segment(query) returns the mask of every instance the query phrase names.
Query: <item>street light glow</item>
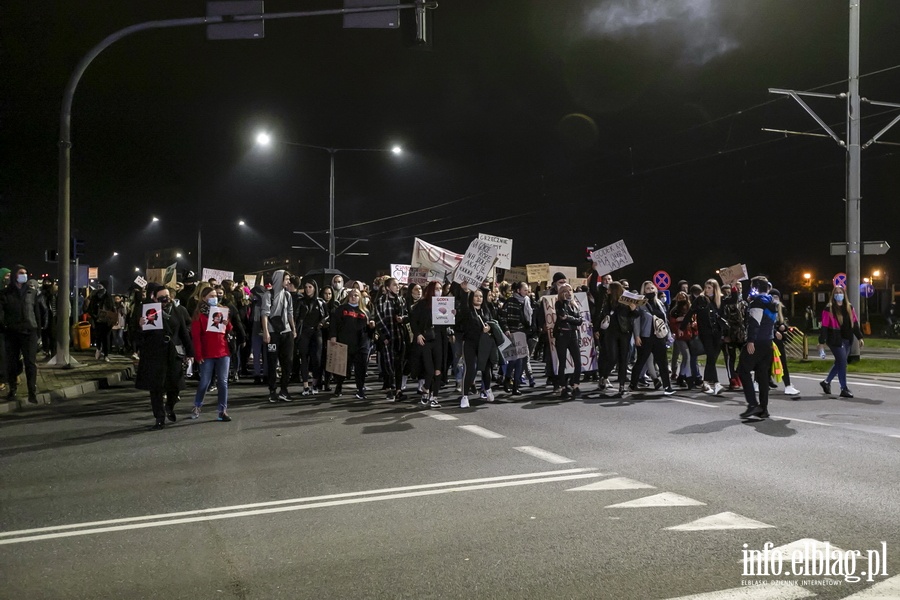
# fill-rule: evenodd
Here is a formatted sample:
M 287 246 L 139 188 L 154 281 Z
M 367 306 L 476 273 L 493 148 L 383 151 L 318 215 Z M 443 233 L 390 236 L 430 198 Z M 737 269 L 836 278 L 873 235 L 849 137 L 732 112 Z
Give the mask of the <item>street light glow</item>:
M 259 132 L 256 137 L 256 143 L 260 146 L 267 147 L 271 142 L 271 137 L 268 133 L 264 132 Z
M 811 273 L 804 273 L 803 276 L 804 279 L 809 280 L 810 280 L 812 276 Z
M 182 256 L 183 255 L 179 252 L 180 253 L 176 253 L 176 258 L 181 258 Z
M 397 145 L 395 145 L 391 148 L 391 152 L 395 155 L 399 155 L 402 154 L 402 150 L 401 146 Z
M 152 222 L 154 222 L 154 223 L 159 221 L 159 218 L 155 216 L 152 217 Z
M 112 254 L 113 257 L 115 257 L 119 255 L 119 253 L 115 251 Z
M 139 273 L 140 272 L 140 268 L 139 267 L 135 267 L 135 272 Z
M 245 226 L 246 224 L 244 220 L 239 220 L 238 223 L 239 226 Z
M 876 278 L 881 276 L 881 271 L 879 270 L 875 270 L 872 274 L 873 278 Z

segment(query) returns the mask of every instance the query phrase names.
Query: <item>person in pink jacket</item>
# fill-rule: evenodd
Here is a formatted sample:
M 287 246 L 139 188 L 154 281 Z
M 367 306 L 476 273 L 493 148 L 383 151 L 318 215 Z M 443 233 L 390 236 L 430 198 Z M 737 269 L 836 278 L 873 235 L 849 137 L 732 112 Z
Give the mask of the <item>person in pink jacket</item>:
M 200 369 L 200 381 L 198 386 L 192 411 L 191 418 L 195 419 L 199 417 L 206 392 L 215 373 L 218 383 L 218 420 L 225 422 L 232 421 L 227 412 L 228 378 L 230 363 L 230 350 L 227 337 L 232 328 L 230 320 L 219 311 L 217 294 L 214 288 L 207 285 L 198 296 L 200 300 L 191 325 L 191 336 L 194 347 L 195 361 Z
M 826 306 L 822 314 L 819 342 L 820 348 L 827 344 L 834 356 L 834 363 L 827 377 L 819 383 L 825 394 L 831 395 L 831 382 L 837 374 L 841 388 L 840 396 L 852 399 L 853 395 L 847 386 L 846 378 L 848 359 L 853 336 L 858 339 L 861 348 L 864 344 L 856 313 L 846 297 L 845 290 L 842 286 L 835 286 L 832 291 L 830 301 Z

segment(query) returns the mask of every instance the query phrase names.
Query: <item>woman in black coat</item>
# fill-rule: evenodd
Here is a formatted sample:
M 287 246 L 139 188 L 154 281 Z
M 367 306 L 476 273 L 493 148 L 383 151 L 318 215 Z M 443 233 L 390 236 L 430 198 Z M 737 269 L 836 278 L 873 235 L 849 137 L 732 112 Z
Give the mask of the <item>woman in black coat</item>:
M 432 319 L 432 299 L 436 296 L 441 296 L 442 290 L 440 282 L 432 281 L 426 287 L 422 297 L 412 308 L 410 312 L 410 324 L 414 338 L 414 344 L 420 349 L 421 367 L 413 369 L 421 372 L 424 378 L 424 393 L 420 401 L 421 405 L 433 408 L 441 408 L 436 396 L 441 384 L 442 366 L 445 362 L 445 353 L 448 341 L 448 327 L 444 325 L 434 325 Z
M 152 330 L 138 330 L 140 339 L 140 356 L 135 383 L 135 388 L 150 391 L 151 405 L 156 422 L 152 430 L 164 429 L 166 416 L 172 422 L 176 421 L 174 406 L 179 399 L 179 392 L 186 387 L 182 366 L 184 358 L 193 357 L 193 348 L 189 328 L 175 307 L 167 288 L 149 283 L 150 301 L 162 303 L 162 329 Z M 142 327 L 146 320 L 145 316 L 140 316 L 138 327 Z M 163 405 L 163 394 L 167 397 Z
M 347 345 L 347 366 L 353 365 L 355 380 L 357 387 L 356 398 L 366 400 L 365 386 L 366 371 L 371 343 L 371 338 L 374 334 L 375 322 L 361 303 L 361 295 L 359 289 L 351 289 L 347 295 L 345 303 L 337 306 L 330 318 L 330 340 Z M 342 384 L 345 377 L 336 374 L 335 396 L 340 396 L 342 392 Z
M 462 312 L 460 322 L 457 333 L 462 336 L 463 344 L 463 355 L 465 363 L 465 372 L 463 388 L 463 394 L 460 404 L 460 408 L 469 408 L 469 402 L 467 393 L 474 384 L 475 376 L 479 370 L 482 374 L 482 397 L 491 402 L 495 401 L 491 387 L 491 373 L 493 365 L 498 361 L 498 347 L 492 333 L 490 324 L 494 319 L 488 305 L 484 300 L 484 292 L 480 289 L 476 289 L 468 298 L 466 310 Z

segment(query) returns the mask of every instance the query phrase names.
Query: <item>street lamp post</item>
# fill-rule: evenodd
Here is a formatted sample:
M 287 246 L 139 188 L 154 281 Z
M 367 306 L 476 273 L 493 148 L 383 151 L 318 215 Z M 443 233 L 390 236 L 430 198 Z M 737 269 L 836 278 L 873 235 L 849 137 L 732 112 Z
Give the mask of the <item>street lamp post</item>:
M 330 165 L 329 188 L 329 217 L 328 240 L 328 269 L 335 269 L 336 246 L 335 229 L 335 153 L 340 152 L 388 152 L 398 155 L 402 154 L 401 146 L 395 145 L 390 148 L 336 148 L 282 140 L 282 144 L 321 150 L 329 152 Z M 272 143 L 272 136 L 262 131 L 256 137 L 256 145 L 266 147 Z M 319 244 L 312 239 L 313 243 Z

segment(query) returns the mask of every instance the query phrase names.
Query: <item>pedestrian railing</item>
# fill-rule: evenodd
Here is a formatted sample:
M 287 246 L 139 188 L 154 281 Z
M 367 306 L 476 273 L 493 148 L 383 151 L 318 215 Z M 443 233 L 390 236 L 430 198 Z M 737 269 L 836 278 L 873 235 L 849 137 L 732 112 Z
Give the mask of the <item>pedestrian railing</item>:
M 785 344 L 785 352 L 789 358 L 804 360 L 808 359 L 809 355 L 809 345 L 808 336 L 800 329 L 793 327 L 783 333 Z

